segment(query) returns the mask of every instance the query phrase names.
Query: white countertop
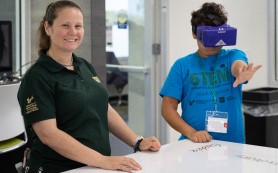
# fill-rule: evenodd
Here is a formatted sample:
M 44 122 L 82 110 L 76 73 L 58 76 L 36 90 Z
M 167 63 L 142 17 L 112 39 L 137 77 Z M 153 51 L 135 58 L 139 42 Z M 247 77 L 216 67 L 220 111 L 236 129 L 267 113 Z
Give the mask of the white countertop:
M 141 165 L 143 169 L 139 171 L 133 171 L 139 173 L 210 173 L 278 173 L 278 149 L 251 145 L 234 143 L 214 140 L 208 143 L 194 143 L 188 140 L 183 140 L 173 143 L 167 144 L 162 146 L 160 152 L 138 152 L 134 154 L 127 155 L 127 156 L 135 159 Z M 94 172 L 101 173 L 119 173 L 119 171 L 112 171 L 99 169 L 91 167 L 84 167 L 65 172 L 67 173 L 90 173 Z

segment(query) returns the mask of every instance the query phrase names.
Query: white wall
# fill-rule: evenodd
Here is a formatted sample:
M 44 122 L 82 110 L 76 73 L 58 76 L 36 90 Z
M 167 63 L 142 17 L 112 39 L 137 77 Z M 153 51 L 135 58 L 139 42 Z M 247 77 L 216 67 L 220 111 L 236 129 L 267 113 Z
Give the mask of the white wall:
M 256 64 L 262 64 L 263 66 L 248 84 L 243 86 L 243 90 L 268 86 L 268 64 L 270 58 L 271 58 L 268 52 L 269 50 L 268 34 L 269 28 L 269 9 L 268 11 L 269 3 L 274 2 L 267 0 L 215 0 L 212 2 L 221 3 L 224 7 L 228 14 L 228 24 L 238 29 L 237 40 L 237 44 L 235 47 L 244 51 L 249 59 L 249 62 L 253 62 Z M 198 10 L 204 2 L 209 2 L 204 0 L 169 0 L 169 14 L 169 31 L 168 35 L 169 41 L 169 52 L 168 71 L 176 59 L 196 51 L 197 47 L 196 40 L 194 40 L 192 36 L 190 20 L 191 20 L 191 12 L 194 10 Z M 176 141 L 179 135 L 179 134 L 170 127 L 170 142 Z

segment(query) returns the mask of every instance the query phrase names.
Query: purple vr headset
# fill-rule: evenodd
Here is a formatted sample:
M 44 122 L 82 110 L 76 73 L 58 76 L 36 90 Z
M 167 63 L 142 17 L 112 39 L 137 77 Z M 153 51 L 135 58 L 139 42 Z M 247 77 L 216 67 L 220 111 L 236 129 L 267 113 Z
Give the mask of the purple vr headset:
M 236 45 L 236 43 L 237 29 L 226 24 L 224 24 L 220 26 L 211 26 L 199 25 L 197 28 L 196 34 L 197 38 L 205 47 L 209 47 L 226 46 Z

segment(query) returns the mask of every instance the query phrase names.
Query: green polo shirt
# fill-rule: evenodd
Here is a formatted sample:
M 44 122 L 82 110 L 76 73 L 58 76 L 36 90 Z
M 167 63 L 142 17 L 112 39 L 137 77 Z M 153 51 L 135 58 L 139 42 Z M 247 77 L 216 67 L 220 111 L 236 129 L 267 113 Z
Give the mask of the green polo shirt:
M 83 59 L 73 55 L 73 59 L 74 71 L 69 70 L 58 63 L 44 53 L 42 53 L 37 61 L 27 72 L 23 78 L 18 93 L 18 99 L 24 119 L 26 127 L 30 127 L 33 123 L 49 119 L 56 119 L 58 128 L 71 136 L 83 144 L 105 155 L 111 155 L 109 137 L 107 113 L 108 107 L 108 95 L 105 89 L 100 82 L 93 67 L 88 62 Z M 84 165 L 71 160 L 62 156 L 41 142 L 38 137 L 34 137 L 30 162 L 30 167 L 36 169 L 43 166 L 43 172 L 60 172 L 82 166 Z

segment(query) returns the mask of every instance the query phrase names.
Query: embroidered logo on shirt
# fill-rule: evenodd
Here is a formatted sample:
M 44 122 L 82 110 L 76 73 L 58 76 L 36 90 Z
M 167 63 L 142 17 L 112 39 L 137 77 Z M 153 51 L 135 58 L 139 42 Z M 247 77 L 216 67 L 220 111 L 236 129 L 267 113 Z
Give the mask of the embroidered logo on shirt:
M 92 79 L 94 79 L 96 82 L 101 83 L 98 77 L 97 76 L 93 76 Z
M 38 173 L 42 173 L 43 171 L 43 167 L 39 167 Z
M 27 98 L 27 104 L 30 104 L 34 98 L 32 95 L 30 98 Z
M 30 97 L 29 97 L 25 100 L 27 101 L 26 108 L 26 114 L 28 114 L 32 112 L 39 110 L 38 109 L 36 102 L 34 102 L 34 97 L 32 96 Z

